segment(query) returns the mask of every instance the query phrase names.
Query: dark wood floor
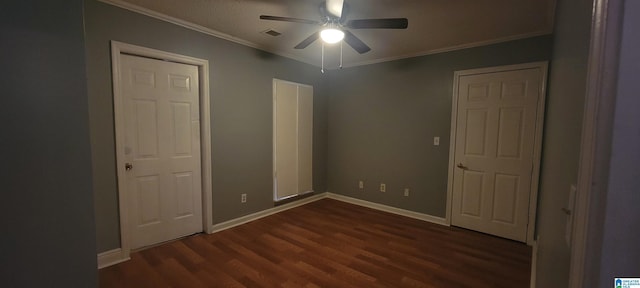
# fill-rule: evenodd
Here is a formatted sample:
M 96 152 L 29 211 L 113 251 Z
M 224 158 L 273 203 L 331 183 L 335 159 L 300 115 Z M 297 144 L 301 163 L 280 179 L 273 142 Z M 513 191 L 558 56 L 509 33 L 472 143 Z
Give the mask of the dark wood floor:
M 132 260 L 99 270 L 100 287 L 529 287 L 531 249 L 524 244 L 458 228 L 442 226 L 328 199 L 318 201 L 210 235 L 197 235 L 131 254 Z

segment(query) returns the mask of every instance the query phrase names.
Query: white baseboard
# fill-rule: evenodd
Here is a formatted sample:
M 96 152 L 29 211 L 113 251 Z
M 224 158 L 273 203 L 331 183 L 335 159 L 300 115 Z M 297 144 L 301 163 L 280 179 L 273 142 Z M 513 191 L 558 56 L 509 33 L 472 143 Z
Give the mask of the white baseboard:
M 416 212 L 394 207 L 376 203 L 350 197 L 338 194 L 327 192 L 326 198 L 328 198 L 357 205 L 374 209 L 399 215 L 416 219 L 446 226 L 449 226 L 445 218 L 438 217 L 422 213 Z
M 211 227 L 211 233 L 214 233 L 240 225 L 271 215 L 293 208 L 309 203 L 325 198 L 326 198 L 326 193 L 322 193 L 312 196 L 299 200 L 279 206 L 268 209 L 244 216 L 224 222 L 216 224 Z
M 100 269 L 120 263 L 126 261 L 130 259 L 129 255 L 125 255 L 120 247 L 115 249 L 111 250 L 100 253 L 97 256 L 98 265 L 98 269 Z
M 446 219 L 439 217 L 398 208 L 376 203 L 328 192 L 324 192 L 316 195 L 265 210 L 213 225 L 209 229 L 210 233 L 214 233 L 250 222 L 262 218 L 287 210 L 313 202 L 326 198 L 332 199 L 378 210 L 416 219 L 441 225 L 448 226 Z M 120 263 L 130 259 L 129 255 L 119 248 L 103 252 L 98 254 L 98 267 L 99 269 Z

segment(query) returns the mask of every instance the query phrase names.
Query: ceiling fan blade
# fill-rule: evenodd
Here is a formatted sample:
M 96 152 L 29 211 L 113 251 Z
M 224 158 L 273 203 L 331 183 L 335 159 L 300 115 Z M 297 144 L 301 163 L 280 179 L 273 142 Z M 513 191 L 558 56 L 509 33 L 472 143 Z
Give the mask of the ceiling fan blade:
M 359 53 L 363 54 L 371 50 L 371 48 L 369 47 L 363 42 L 353 34 L 349 31 L 344 31 L 345 34 L 344 41 L 355 50 Z
M 319 32 L 316 32 L 312 34 L 307 38 L 294 47 L 296 49 L 303 49 L 310 45 L 312 43 L 319 38 Z
M 365 19 L 351 20 L 347 22 L 346 27 L 353 29 L 406 29 L 408 26 L 408 18 L 387 18 L 385 19 Z
M 290 22 L 301 23 L 315 25 L 320 25 L 321 23 L 317 21 L 305 19 L 286 17 L 276 16 L 264 15 L 260 15 L 260 19 L 265 20 L 279 21 Z
M 331 14 L 337 18 L 341 18 L 342 16 L 344 4 L 344 0 L 326 0 L 326 11 Z

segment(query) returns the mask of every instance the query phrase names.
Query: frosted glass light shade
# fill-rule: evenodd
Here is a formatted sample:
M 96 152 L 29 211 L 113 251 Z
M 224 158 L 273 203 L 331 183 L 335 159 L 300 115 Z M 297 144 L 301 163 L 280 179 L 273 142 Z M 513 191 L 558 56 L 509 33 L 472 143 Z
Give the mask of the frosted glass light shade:
M 333 28 L 329 28 L 321 31 L 320 34 L 321 39 L 326 43 L 331 44 L 336 43 L 340 41 L 344 38 L 344 32 L 338 29 Z

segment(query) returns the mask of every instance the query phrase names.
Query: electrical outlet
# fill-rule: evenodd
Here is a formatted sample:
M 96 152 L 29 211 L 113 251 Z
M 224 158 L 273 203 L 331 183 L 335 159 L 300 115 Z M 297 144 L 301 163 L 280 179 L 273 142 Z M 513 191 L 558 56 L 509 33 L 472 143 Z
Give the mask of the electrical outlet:
M 364 189 L 364 183 L 361 179 L 358 183 L 358 187 L 361 191 L 362 190 Z
M 409 196 L 409 190 L 410 192 L 409 188 L 405 188 L 404 191 L 404 196 L 407 197 Z
M 246 203 L 247 199 L 247 195 L 243 193 L 242 195 L 241 193 L 241 203 Z
M 380 186 L 380 192 L 386 192 L 386 185 L 383 183 L 381 183 Z

